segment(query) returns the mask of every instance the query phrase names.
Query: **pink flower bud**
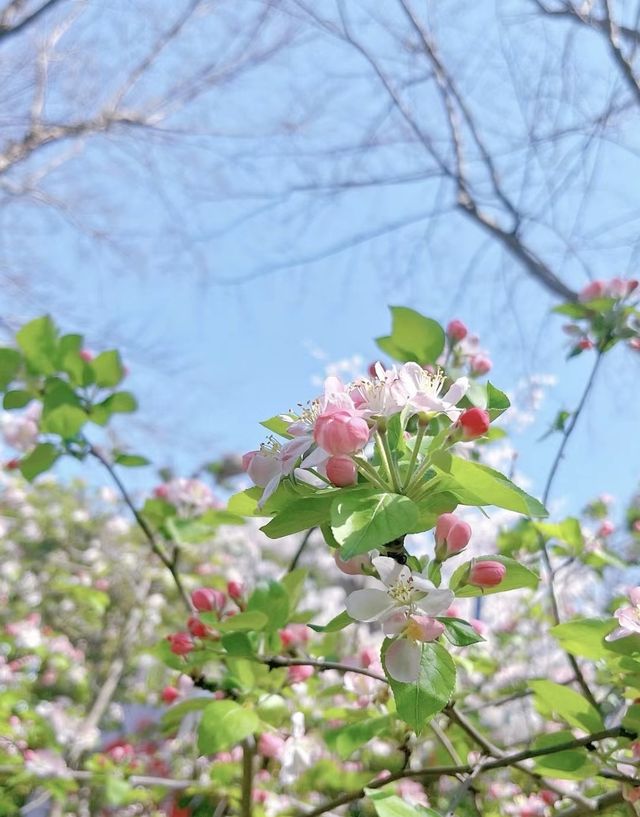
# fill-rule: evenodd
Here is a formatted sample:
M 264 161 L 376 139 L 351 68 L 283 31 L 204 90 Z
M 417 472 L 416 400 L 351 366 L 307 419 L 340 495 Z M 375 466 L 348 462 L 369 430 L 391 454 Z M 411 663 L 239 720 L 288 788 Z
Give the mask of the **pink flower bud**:
M 490 560 L 476 562 L 471 568 L 468 579 L 468 584 L 483 588 L 495 587 L 502 582 L 506 574 L 506 569 L 504 565 L 499 562 Z
M 592 340 L 587 337 L 583 337 L 585 338 L 581 338 L 577 345 L 577 348 L 583 351 L 589 350 L 593 348 L 594 344 Z
M 220 591 L 205 587 L 194 589 L 191 594 L 191 600 L 195 609 L 201 612 L 206 612 L 215 611 L 219 612 L 223 610 L 226 602 L 225 594 Z
M 191 635 L 195 637 L 202 638 L 207 636 L 208 630 L 205 624 L 196 616 L 190 616 L 187 622 L 187 627 Z
M 177 632 L 167 636 L 168 642 L 169 640 L 171 652 L 177 655 L 186 655 L 194 649 L 194 644 L 189 633 L 185 632 Z
M 329 459 L 326 464 L 326 473 L 329 480 L 337 487 L 347 487 L 357 483 L 357 469 L 355 464 L 350 457 L 342 455 L 343 456 L 334 456 Z
M 447 334 L 452 341 L 458 342 L 462 340 L 467 336 L 468 332 L 467 328 L 461 320 L 453 319 L 448 325 L 446 330 Z
M 492 367 L 492 362 L 488 357 L 481 355 L 475 355 L 470 362 L 471 371 L 474 376 L 483 375 L 489 372 Z
M 405 632 L 407 637 L 419 642 L 430 642 L 439 638 L 445 632 L 445 626 L 434 618 L 427 616 L 409 616 Z
M 636 533 L 640 533 L 640 519 L 638 519 L 633 522 L 632 527 L 632 528 Z
M 369 667 L 373 663 L 377 661 L 379 656 L 378 651 L 371 647 L 364 647 L 360 652 L 359 656 L 359 660 L 363 668 Z
M 305 681 L 312 676 L 314 672 L 314 668 L 309 665 L 296 665 L 288 667 L 287 678 L 290 683 L 300 683 Z
M 258 753 L 264 757 L 276 759 L 281 756 L 285 742 L 283 738 L 278 735 L 271 733 L 264 733 L 259 736 L 257 747 Z
M 287 627 L 280 630 L 279 634 L 284 648 L 289 648 L 301 646 L 305 644 L 309 641 L 311 635 L 311 631 L 306 625 L 298 623 L 290 623 Z
M 163 702 L 168 705 L 172 704 L 172 703 L 181 696 L 179 690 L 172 686 L 167 686 L 162 690 L 161 697 Z
M 602 281 L 596 280 L 585 286 L 579 294 L 579 300 L 582 302 L 586 302 L 603 297 L 605 293 L 605 286 Z
M 488 412 L 480 408 L 475 407 L 465 410 L 460 416 L 456 424 L 462 431 L 463 435 L 462 439 L 468 441 L 483 436 L 489 430 L 490 424 L 490 418 Z
M 314 431 L 314 438 L 317 444 L 331 455 L 338 455 L 351 454 L 363 448 L 369 439 L 369 427 L 364 419 L 347 410 L 340 410 L 327 414 L 320 415 L 316 421 Z
M 603 520 L 598 530 L 598 536 L 605 538 L 609 536 L 614 533 L 615 527 L 613 523 L 609 520 Z
M 470 525 L 456 516 L 452 513 L 446 513 L 439 516 L 435 531 L 435 536 L 437 548 L 445 552 L 441 555 L 452 556 L 463 550 L 468 544 L 472 534 Z
M 339 555 L 337 548 L 334 552 L 334 558 L 336 565 L 340 571 L 348 575 L 360 575 L 363 573 L 363 569 L 371 564 L 369 556 L 367 554 L 363 554 L 353 557 L 348 560 L 342 560 Z
M 230 580 L 227 584 L 227 593 L 229 597 L 237 601 L 243 598 L 244 592 L 244 587 L 243 583 L 235 580 Z
M 153 493 L 155 497 L 161 499 L 166 500 L 169 492 L 168 486 L 164 482 L 153 489 Z
M 90 362 L 94 359 L 94 355 L 92 351 L 88 349 L 80 349 L 79 355 L 84 362 Z
M 640 337 L 636 337 L 629 340 L 629 346 L 632 350 L 636 351 L 640 351 Z

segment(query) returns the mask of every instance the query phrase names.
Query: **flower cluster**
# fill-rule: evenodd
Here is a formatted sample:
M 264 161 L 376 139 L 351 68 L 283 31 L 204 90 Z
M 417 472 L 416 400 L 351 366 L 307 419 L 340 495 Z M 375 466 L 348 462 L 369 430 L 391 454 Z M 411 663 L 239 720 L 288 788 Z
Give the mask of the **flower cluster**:
M 490 430 L 491 411 L 495 417 L 508 405 L 507 397 L 489 384 L 482 388 L 486 396 L 482 405 L 474 405 L 469 398 L 471 379 L 487 372 L 491 362 L 473 358 L 468 362 L 461 346 L 467 338 L 467 328 L 459 320 L 449 324 L 442 347 L 445 360 L 453 355 L 457 366 L 449 374 L 436 363 L 408 361 L 387 368 L 378 362 L 370 367 L 370 377 L 344 383 L 335 375 L 326 379 L 323 393 L 297 413 L 289 412 L 264 423 L 276 436 L 243 457 L 244 468 L 258 489 L 256 513 L 275 517 L 264 529 L 266 533 L 282 519 L 285 529 L 296 530 L 296 514 L 301 508 L 301 529 L 309 526 L 310 516 L 334 551 L 335 563 L 342 573 L 373 578 L 379 585 L 355 590 L 346 599 L 346 614 L 350 620 L 380 624 L 386 638 L 381 654 L 387 674 L 399 683 L 415 683 L 428 656 L 424 646 L 448 637 L 456 643 L 457 635 L 451 636 L 449 610 L 457 593 L 472 595 L 496 590 L 508 574 L 505 560 L 478 558 L 462 564 L 443 585 L 443 563 L 464 551 L 473 533 L 469 524 L 453 512 L 458 504 L 470 504 L 465 493 L 466 472 L 481 468 L 466 457 L 458 444 L 481 440 Z M 420 560 L 406 552 L 405 536 L 435 527 L 434 557 Z M 465 621 L 467 645 L 481 639 Z M 460 371 L 464 359 L 468 374 Z
M 572 322 L 564 325 L 563 329 L 570 338 L 571 343 L 569 356 L 572 357 L 594 348 L 603 353 L 620 341 L 625 341 L 632 350 L 640 351 L 640 313 L 637 308 L 638 280 L 615 277 L 608 281 L 596 280 L 584 287 L 578 295 L 578 302 L 565 304 L 555 308 L 555 312 L 570 317 Z

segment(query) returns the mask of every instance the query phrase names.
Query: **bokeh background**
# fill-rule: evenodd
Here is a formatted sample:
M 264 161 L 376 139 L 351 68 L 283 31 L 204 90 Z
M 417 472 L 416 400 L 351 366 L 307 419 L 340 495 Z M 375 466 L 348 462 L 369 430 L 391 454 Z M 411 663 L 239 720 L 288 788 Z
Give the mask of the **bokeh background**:
M 569 341 L 552 309 L 594 278 L 637 275 L 639 230 L 640 4 L 634 0 L 486 0 L 482 3 L 354 0 L 187 0 L 5 0 L 0 6 L 0 294 L 3 331 L 10 333 L 26 319 L 48 311 L 65 329 L 83 332 L 92 348 L 122 348 L 142 407 L 135 434 L 139 448 L 180 473 L 192 473 L 206 460 L 255 447 L 262 435 L 256 422 L 313 397 L 328 366 L 356 372 L 378 356 L 372 339 L 389 331 L 388 304 L 409 305 L 439 320 L 462 319 L 492 354 L 494 382 L 518 395 L 524 412 L 533 384 L 536 421 L 516 423 L 517 467 L 539 494 L 557 442 L 539 440 L 560 409 L 574 409 L 591 364 L 590 353 L 566 362 Z M 626 498 L 637 488 L 639 355 L 620 345 L 607 359 L 555 485 L 556 502 L 571 512 L 602 491 Z M 138 472 L 135 478 L 150 484 L 155 475 Z

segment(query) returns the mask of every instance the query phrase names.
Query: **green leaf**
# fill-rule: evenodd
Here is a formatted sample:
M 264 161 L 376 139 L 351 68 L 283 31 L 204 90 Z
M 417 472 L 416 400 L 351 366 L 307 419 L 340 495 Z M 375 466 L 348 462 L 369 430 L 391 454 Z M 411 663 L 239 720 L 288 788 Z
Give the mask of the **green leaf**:
M 32 394 L 30 392 L 23 390 L 13 390 L 5 393 L 3 400 L 3 407 L 8 410 L 23 408 L 34 399 Z
M 221 642 L 227 653 L 232 656 L 237 657 L 251 658 L 255 656 L 255 651 L 249 638 L 245 632 L 232 632 L 222 635 Z
M 390 715 L 374 718 L 370 718 L 331 730 L 324 736 L 329 748 L 337 753 L 343 761 L 347 759 L 357 750 L 369 741 L 389 728 L 390 724 Z
M 17 374 L 21 366 L 22 358 L 19 352 L 13 348 L 3 347 L 0 350 L 0 390 L 4 390 L 13 380 Z
M 377 789 L 365 788 L 365 794 L 373 803 L 376 813 L 380 817 L 441 817 L 438 813 L 431 808 L 427 808 L 420 805 L 413 805 L 398 796 L 388 789 Z
M 200 711 L 207 707 L 210 703 L 210 697 L 198 697 L 190 698 L 172 706 L 163 714 L 160 723 L 162 732 L 166 737 L 176 732 L 185 716 L 190 713 Z
M 445 636 L 453 645 L 462 647 L 471 645 L 485 640 L 473 627 L 470 623 L 462 619 L 451 617 L 436 617 L 436 619 L 445 625 Z
M 455 494 L 463 505 L 492 505 L 535 517 L 543 517 L 549 514 L 539 501 L 525 492 L 509 480 L 506 476 L 495 470 L 479 463 L 457 457 L 445 452 L 437 452 L 433 457 L 433 463 L 440 471 L 449 476 L 440 487 Z
M 492 421 L 498 417 L 509 408 L 511 404 L 509 399 L 506 394 L 494 386 L 491 382 L 487 382 L 486 388 L 487 390 L 487 402 L 486 407 Z
M 136 411 L 138 407 L 137 401 L 132 393 L 125 391 L 121 391 L 113 394 L 99 405 L 106 407 L 112 413 L 131 413 Z
M 535 589 L 539 582 L 538 576 L 515 560 L 500 554 L 475 558 L 472 562 L 495 561 L 504 565 L 507 571 L 504 578 L 500 584 L 494 587 L 484 588 L 463 584 L 471 562 L 463 563 L 455 570 L 450 580 L 450 588 L 455 591 L 457 597 L 464 598 L 493 594 L 523 588 Z
M 231 496 L 228 501 L 227 508 L 230 512 L 243 516 L 255 516 L 258 509 L 257 504 L 261 496 L 263 488 L 253 487 L 249 489 L 246 489 Z M 267 515 L 263 511 L 262 516 Z
M 392 336 L 377 339 L 376 342 L 381 349 L 396 359 L 404 362 L 413 361 L 423 364 L 435 362 L 444 349 L 446 339 L 444 330 L 436 321 L 425 317 L 409 307 L 389 307 L 392 315 Z
M 260 529 L 270 538 L 276 539 L 314 527 L 320 526 L 329 520 L 330 516 L 331 506 L 339 491 L 329 489 L 308 497 L 300 498 L 289 503 L 269 522 Z
M 112 776 L 107 776 L 104 782 L 104 795 L 107 805 L 112 806 L 126 805 L 129 801 L 129 797 L 132 792 L 132 788 L 128 781 L 120 777 Z
M 136 455 L 123 453 L 119 453 L 114 459 L 114 463 L 126 467 L 142 467 L 150 464 L 148 459 L 140 455 Z
M 66 440 L 75 437 L 89 418 L 87 414 L 81 409 L 72 405 L 61 405 L 43 415 L 41 422 L 41 430 L 46 433 L 57 434 Z
M 308 575 L 308 570 L 302 568 L 298 568 L 286 574 L 281 580 L 281 583 L 285 588 L 289 597 L 289 602 L 290 610 L 294 611 L 297 607 L 301 599 L 303 593 L 305 581 Z
M 94 374 L 96 384 L 103 388 L 115 388 L 123 379 L 125 372 L 119 352 L 115 350 L 110 350 L 101 353 L 92 360 L 90 364 Z
M 254 711 L 242 707 L 234 701 L 228 700 L 218 700 L 212 702 L 204 709 L 198 732 L 198 749 L 201 754 L 213 754 L 227 749 L 239 743 L 259 729 L 260 723 L 258 716 Z
M 559 523 L 545 523 L 539 522 L 535 523 L 536 529 L 548 539 L 554 539 L 568 544 L 571 548 L 573 553 L 577 554 L 581 552 L 584 546 L 584 540 L 579 520 L 572 517 L 570 517 Z
M 235 615 L 219 621 L 215 613 L 202 613 L 200 616 L 203 621 L 223 633 L 233 632 L 262 630 L 268 622 L 268 617 L 265 613 L 255 610 L 251 611 L 241 612 Z
M 454 662 L 446 649 L 437 643 L 426 643 L 419 645 L 422 651 L 420 670 L 418 678 L 415 683 L 408 684 L 397 681 L 390 676 L 386 668 L 385 655 L 392 642 L 389 638 L 384 640 L 382 651 L 383 666 L 394 696 L 398 716 L 403 720 L 418 734 L 432 716 L 443 709 L 449 701 L 455 688 L 456 672 Z
M 594 763 L 590 759 L 586 749 L 580 748 L 553 753 L 536 758 L 534 762 L 534 770 L 540 774 L 557 779 L 579 780 L 592 778 L 597 770 Z M 575 739 L 571 732 L 563 730 L 549 734 L 540 735 L 533 743 L 533 749 L 551 748 Z
M 345 628 L 354 621 L 345 610 L 343 611 L 325 625 L 319 625 L 309 624 L 308 626 L 316 632 L 323 632 L 330 633 L 339 631 Z
M 610 652 L 605 645 L 603 640 L 617 625 L 616 619 L 581 619 L 568 622 L 553 627 L 550 632 L 558 641 L 564 650 L 576 656 L 587 658 L 593 660 L 610 657 Z
M 276 415 L 260 423 L 264 427 L 270 431 L 283 437 L 289 439 L 293 436 L 286 431 L 292 421 L 284 420 L 280 415 Z
M 340 491 L 331 508 L 331 527 L 334 537 L 342 546 L 340 556 L 345 560 L 357 555 L 388 544 L 397 538 L 415 529 L 418 518 L 418 509 L 415 503 L 407 497 L 393 493 L 377 491 L 340 496 Z
M 270 629 L 274 630 L 282 627 L 287 623 L 290 609 L 289 596 L 286 589 L 279 582 L 271 581 L 265 586 L 259 586 L 254 590 L 247 603 L 247 611 L 259 611 L 267 617 Z
M 22 351 L 30 369 L 38 374 L 51 374 L 57 371 L 57 334 L 54 324 L 48 316 L 36 319 L 24 325 L 16 334 L 16 341 Z
M 61 454 L 56 447 L 56 446 L 50 443 L 40 443 L 28 455 L 20 460 L 20 471 L 27 480 L 32 481 L 35 477 L 51 468 Z
M 546 680 L 535 680 L 529 682 L 529 686 L 533 690 L 536 706 L 543 716 L 549 717 L 555 714 L 570 725 L 588 732 L 596 732 L 605 728 L 602 718 L 596 709 L 581 695 L 571 688 Z

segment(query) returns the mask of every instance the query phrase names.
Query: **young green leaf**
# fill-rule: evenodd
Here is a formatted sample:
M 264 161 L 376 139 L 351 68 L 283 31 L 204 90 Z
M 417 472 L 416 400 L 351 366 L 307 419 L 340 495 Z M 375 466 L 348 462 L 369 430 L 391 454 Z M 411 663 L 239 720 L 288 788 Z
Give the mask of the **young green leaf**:
M 334 537 L 342 546 L 340 556 L 345 560 L 357 555 L 388 544 L 397 538 L 415 529 L 418 518 L 418 507 L 408 497 L 393 493 L 376 491 L 354 493 L 336 497 L 331 509 L 331 527 Z

